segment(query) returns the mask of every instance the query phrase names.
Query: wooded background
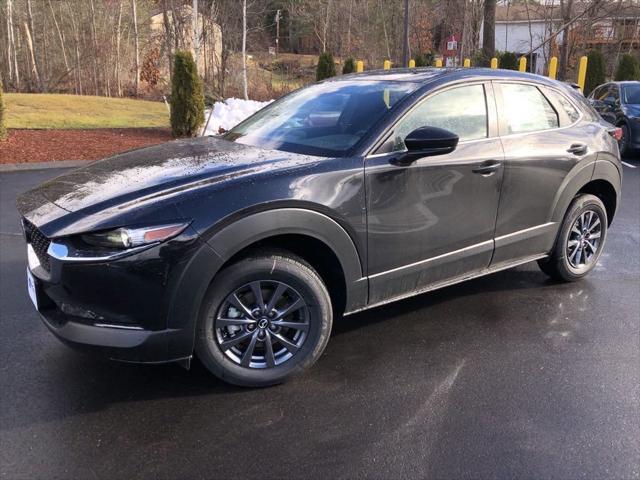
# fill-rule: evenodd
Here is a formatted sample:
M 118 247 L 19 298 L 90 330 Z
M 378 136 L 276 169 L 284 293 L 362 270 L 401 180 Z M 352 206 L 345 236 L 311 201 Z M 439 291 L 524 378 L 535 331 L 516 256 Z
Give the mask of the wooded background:
M 215 99 L 242 95 L 243 59 L 248 70 L 250 97 L 271 98 L 313 80 L 317 54 L 329 50 L 340 62 L 349 57 L 364 60 L 367 68 L 379 68 L 385 58 L 397 65 L 402 63 L 404 0 L 0 0 L 1 75 L 6 91 L 37 92 L 55 92 L 109 96 L 141 96 L 158 99 L 170 91 L 171 58 L 177 50 L 193 50 L 207 94 Z M 454 33 L 461 36 L 460 57 L 469 57 L 478 65 L 494 54 L 492 40 L 496 0 L 409 0 L 409 45 L 411 57 L 438 54 L 448 36 Z M 592 0 L 578 2 L 574 0 L 510 1 L 497 6 L 521 5 L 549 12 L 549 42 L 553 42 L 563 29 L 571 28 L 574 33 L 559 46 L 559 78 L 566 78 L 572 68 L 571 59 L 588 50 L 590 31 L 598 20 L 638 6 L 637 0 Z M 614 40 L 607 47 L 607 58 L 636 48 Z M 485 15 L 489 20 L 485 28 L 484 51 L 480 49 L 481 24 Z M 269 47 L 276 47 L 276 32 L 278 36 L 278 56 L 268 54 Z M 242 55 L 244 42 L 247 55 Z

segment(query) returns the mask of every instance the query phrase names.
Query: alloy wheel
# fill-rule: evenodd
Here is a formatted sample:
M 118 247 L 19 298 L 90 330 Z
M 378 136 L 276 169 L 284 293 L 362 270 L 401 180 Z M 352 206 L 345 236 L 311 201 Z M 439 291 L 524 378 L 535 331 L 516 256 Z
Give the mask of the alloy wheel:
M 291 359 L 301 348 L 307 338 L 309 330 L 309 309 L 303 298 L 295 289 L 283 282 L 268 280 L 257 280 L 242 286 L 228 295 L 217 312 L 214 325 L 215 336 L 218 346 L 227 357 L 240 366 L 255 369 L 276 367 Z
M 597 212 L 593 210 L 586 210 L 576 219 L 569 233 L 566 248 L 566 257 L 571 267 L 577 270 L 583 270 L 590 267 L 593 262 L 599 258 L 597 254 L 601 243 L 602 227 L 602 220 Z

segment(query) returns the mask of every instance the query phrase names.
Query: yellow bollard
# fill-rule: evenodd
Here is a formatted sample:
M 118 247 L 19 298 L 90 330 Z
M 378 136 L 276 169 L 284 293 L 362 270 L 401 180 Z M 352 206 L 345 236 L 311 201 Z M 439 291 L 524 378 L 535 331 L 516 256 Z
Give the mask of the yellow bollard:
M 494 56 L 491 60 L 490 64 L 490 68 L 493 69 L 497 69 L 498 67 L 498 59 L 495 57 Z
M 359 59 L 356 63 L 356 73 L 362 73 L 364 69 L 364 62 L 360 60 Z
M 578 84 L 581 91 L 584 92 L 585 83 L 586 77 L 587 66 L 588 60 L 587 56 L 582 56 L 580 58 L 578 74 Z
M 389 70 L 391 68 L 391 64 L 390 60 L 384 60 L 383 67 L 384 70 Z
M 465 58 L 463 64 L 463 65 L 465 68 L 469 68 L 471 66 L 471 62 L 469 58 Z
M 414 59 L 410 59 L 409 62 L 408 67 L 410 68 L 414 68 L 416 67 L 416 63 Z
M 519 71 L 522 72 L 526 72 L 527 59 L 523 56 L 524 57 L 520 57 L 519 62 Z
M 436 59 L 435 62 L 435 67 L 440 68 L 442 67 L 443 63 L 442 64 L 442 59 Z
M 548 76 L 552 79 L 556 79 L 557 71 L 557 57 L 553 56 L 555 57 L 551 57 L 549 64 Z

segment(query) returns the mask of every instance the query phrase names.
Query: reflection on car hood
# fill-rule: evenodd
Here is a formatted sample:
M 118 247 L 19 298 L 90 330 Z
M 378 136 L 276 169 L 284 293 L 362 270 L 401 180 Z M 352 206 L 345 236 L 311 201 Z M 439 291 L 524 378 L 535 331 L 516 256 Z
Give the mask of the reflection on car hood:
M 636 104 L 626 104 L 625 106 L 626 114 L 627 116 L 632 117 L 640 117 L 640 105 Z
M 181 191 L 184 186 L 203 181 L 209 183 L 222 181 L 240 175 L 267 169 L 275 162 L 294 159 L 302 160 L 306 157 L 285 152 L 264 150 L 210 137 L 174 141 L 151 147 L 129 151 L 78 169 L 58 177 L 40 186 L 29 193 L 41 195 L 59 207 L 70 212 L 74 212 L 106 202 L 110 205 L 146 199 L 152 197 Z

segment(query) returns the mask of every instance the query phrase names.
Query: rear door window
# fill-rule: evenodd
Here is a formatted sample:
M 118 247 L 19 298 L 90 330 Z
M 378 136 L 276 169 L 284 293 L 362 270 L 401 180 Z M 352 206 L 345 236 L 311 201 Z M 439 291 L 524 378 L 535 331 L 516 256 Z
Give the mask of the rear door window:
M 502 92 L 503 104 L 502 116 L 507 130 L 506 134 L 522 133 L 545 130 L 559 127 L 559 118 L 557 113 L 553 107 L 537 87 L 532 85 L 512 83 L 502 83 L 500 86 Z

